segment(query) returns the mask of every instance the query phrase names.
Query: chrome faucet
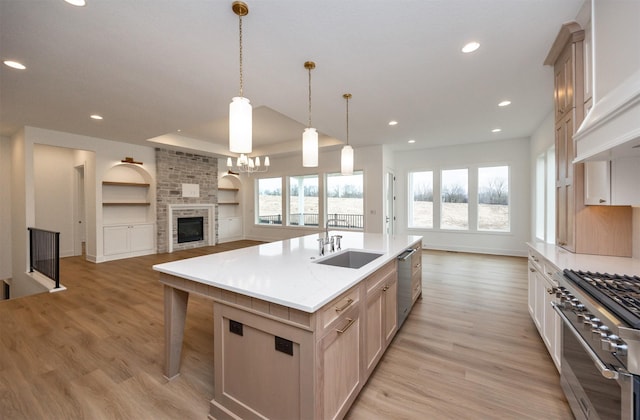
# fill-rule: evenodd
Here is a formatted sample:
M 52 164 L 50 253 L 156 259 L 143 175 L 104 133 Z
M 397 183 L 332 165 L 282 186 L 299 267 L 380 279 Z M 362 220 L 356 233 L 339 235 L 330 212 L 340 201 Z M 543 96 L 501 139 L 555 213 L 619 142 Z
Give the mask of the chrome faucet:
M 339 235 L 329 236 L 329 226 L 330 222 L 342 222 L 348 225 L 348 221 L 343 219 L 334 218 L 326 220 L 325 231 L 325 238 L 318 239 L 320 248 L 320 256 L 324 255 L 325 249 L 325 245 L 329 245 L 329 251 L 333 253 L 336 249 L 341 250 L 341 245 L 340 241 L 343 236 Z
M 348 221 L 343 219 L 334 218 L 332 219 L 328 219 L 326 222 L 325 231 L 325 235 L 326 243 L 330 242 L 329 241 L 329 226 L 330 222 L 343 222 L 347 224 L 347 228 L 348 226 Z

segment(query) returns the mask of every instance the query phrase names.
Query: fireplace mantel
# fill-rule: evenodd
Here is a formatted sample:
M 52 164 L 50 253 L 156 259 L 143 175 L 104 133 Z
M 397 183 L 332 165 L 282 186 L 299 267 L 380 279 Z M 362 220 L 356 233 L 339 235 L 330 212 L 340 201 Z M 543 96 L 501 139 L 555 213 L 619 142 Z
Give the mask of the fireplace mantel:
M 183 210 L 206 209 L 208 210 L 208 234 L 207 245 L 211 246 L 215 244 L 215 204 L 168 204 L 167 206 L 168 212 L 167 223 L 167 245 L 168 247 L 167 252 L 173 252 L 174 243 L 173 242 L 173 212 L 176 210 Z

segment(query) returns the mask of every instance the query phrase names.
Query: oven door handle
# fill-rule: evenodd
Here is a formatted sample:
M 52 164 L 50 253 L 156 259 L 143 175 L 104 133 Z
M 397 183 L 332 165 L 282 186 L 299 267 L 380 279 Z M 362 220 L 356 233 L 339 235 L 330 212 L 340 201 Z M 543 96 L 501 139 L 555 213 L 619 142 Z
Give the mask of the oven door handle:
M 619 375 L 617 371 L 609 369 L 600 359 L 597 355 L 591 348 L 589 345 L 579 333 L 576 328 L 572 325 L 570 321 L 555 302 L 550 302 L 554 310 L 575 336 L 578 341 L 582 346 L 594 363 L 596 367 L 604 378 L 608 379 L 617 380 Z

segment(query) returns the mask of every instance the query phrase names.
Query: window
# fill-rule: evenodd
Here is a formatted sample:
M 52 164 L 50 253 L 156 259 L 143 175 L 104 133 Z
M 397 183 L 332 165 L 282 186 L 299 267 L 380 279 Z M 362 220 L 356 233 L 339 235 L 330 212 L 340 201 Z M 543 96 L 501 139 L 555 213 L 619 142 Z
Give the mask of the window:
M 267 224 L 282 225 L 282 178 L 279 177 L 275 178 L 266 178 L 256 180 L 257 184 L 258 197 L 257 198 L 257 218 L 256 223 L 261 224 Z
M 555 180 L 556 176 L 555 169 L 555 146 L 551 146 L 546 152 L 538 156 L 536 161 L 535 204 L 535 235 L 537 239 L 550 243 L 555 243 L 555 191 L 556 193 Z
M 408 222 L 409 228 L 433 228 L 433 171 L 425 171 L 421 172 L 409 172 L 409 194 L 410 200 Z
M 288 204 L 289 211 L 287 220 L 289 225 L 298 226 L 318 226 L 319 201 L 318 198 L 318 175 L 308 175 L 306 176 L 293 176 L 288 178 L 289 190 Z
M 364 229 L 363 171 L 358 171 L 350 175 L 344 176 L 340 174 L 327 174 L 326 183 L 327 211 L 326 220 L 330 222 L 330 226 L 345 227 L 359 229 Z
M 508 232 L 510 228 L 509 183 L 509 166 L 497 166 L 495 167 L 482 167 L 478 168 L 478 230 L 489 231 Z
M 468 197 L 468 169 L 445 170 L 442 171 L 441 186 L 441 206 L 440 227 L 443 229 L 464 230 L 468 230 L 469 226 Z

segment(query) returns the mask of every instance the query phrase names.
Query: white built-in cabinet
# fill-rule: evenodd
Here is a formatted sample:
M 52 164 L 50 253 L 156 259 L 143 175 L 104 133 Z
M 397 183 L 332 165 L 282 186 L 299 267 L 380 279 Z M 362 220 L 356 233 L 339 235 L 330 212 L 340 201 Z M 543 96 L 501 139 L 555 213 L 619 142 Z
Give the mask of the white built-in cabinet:
M 584 175 L 584 200 L 586 205 L 611 205 L 611 166 L 609 161 L 592 161 L 590 162 L 585 162 Z
M 243 234 L 242 227 L 241 194 L 240 189 L 241 183 L 238 177 L 234 175 L 225 175 L 220 177 L 218 184 L 218 243 L 242 239 Z
M 138 165 L 124 163 L 115 166 L 108 171 L 102 182 L 102 215 L 103 237 L 103 260 L 105 261 L 144 255 L 155 253 L 155 221 L 154 202 L 155 196 L 151 187 L 151 175 Z
M 558 371 L 560 371 L 561 359 L 561 321 L 559 317 L 550 304 L 556 300 L 555 292 L 556 294 L 557 283 L 553 278 L 553 274 L 560 270 L 540 254 L 532 249 L 529 249 L 528 268 L 528 306 L 529 312 L 548 351 Z
M 636 206 L 640 204 L 640 189 L 638 185 L 638 180 L 640 180 L 640 157 L 629 157 L 625 158 L 621 158 L 611 161 L 591 161 L 585 162 L 585 204 L 590 205 Z

